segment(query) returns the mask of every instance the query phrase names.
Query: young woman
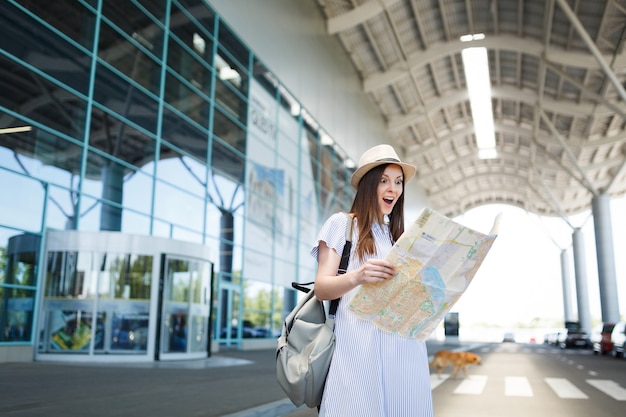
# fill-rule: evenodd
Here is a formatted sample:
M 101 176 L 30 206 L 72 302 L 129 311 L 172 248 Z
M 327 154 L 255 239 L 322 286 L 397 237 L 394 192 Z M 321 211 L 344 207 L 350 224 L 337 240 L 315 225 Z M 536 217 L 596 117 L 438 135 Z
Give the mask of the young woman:
M 383 259 L 404 230 L 404 186 L 415 174 L 415 166 L 401 162 L 393 147 L 380 144 L 364 152 L 351 179 L 351 184 L 357 191 L 350 212 L 354 222 L 351 254 L 346 274 L 338 275 L 337 271 L 345 241 L 347 222 L 346 215 L 337 212 L 327 220 L 319 233 L 316 244 L 310 253 L 319 260 L 314 289 L 317 296 L 325 301 L 341 297 L 335 321 L 336 345 L 318 415 L 329 417 L 432 417 L 433 413 L 427 350 L 425 343 L 383 331 L 373 323 L 359 318 L 346 307 L 362 284 L 380 282 L 394 277 L 394 265 Z

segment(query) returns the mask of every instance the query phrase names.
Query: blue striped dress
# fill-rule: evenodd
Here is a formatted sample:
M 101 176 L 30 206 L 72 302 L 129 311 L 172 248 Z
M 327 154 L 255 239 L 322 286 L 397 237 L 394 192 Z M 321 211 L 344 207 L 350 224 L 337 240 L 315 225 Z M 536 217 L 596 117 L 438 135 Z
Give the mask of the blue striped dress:
M 336 336 L 336 346 L 326 383 L 319 415 L 326 417 L 433 417 L 433 410 L 427 352 L 425 343 L 386 332 L 380 329 L 374 323 L 359 318 L 347 308 L 347 302 L 360 289 L 357 287 L 342 296 L 336 316 L 335 332 Z M 336 213 L 327 220 L 321 229 L 311 253 L 317 260 L 320 241 L 324 241 L 328 247 L 341 254 L 345 243 L 345 233 L 347 222 L 346 214 Z M 373 229 L 376 245 L 376 258 L 383 258 L 393 246 L 387 226 L 374 223 Z M 352 251 L 347 271 L 359 268 L 363 264 L 356 257 L 354 252 L 358 238 L 358 229 L 354 223 Z

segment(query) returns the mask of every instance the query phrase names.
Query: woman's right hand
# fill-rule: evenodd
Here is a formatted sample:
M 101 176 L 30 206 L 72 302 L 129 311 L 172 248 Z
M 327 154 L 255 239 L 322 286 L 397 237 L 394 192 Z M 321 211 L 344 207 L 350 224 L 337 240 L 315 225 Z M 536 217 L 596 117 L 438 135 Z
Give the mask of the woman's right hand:
M 355 284 L 358 285 L 369 283 L 378 283 L 394 277 L 396 273 L 394 265 L 389 261 L 382 259 L 369 259 L 360 267 L 355 272 Z

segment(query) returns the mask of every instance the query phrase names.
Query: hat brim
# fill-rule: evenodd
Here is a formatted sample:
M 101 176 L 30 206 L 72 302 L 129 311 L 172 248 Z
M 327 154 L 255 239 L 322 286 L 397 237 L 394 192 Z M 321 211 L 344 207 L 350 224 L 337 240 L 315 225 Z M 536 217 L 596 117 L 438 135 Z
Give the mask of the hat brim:
M 398 161 L 390 161 L 376 161 L 369 163 L 365 164 L 357 169 L 351 176 L 351 186 L 358 190 L 358 185 L 363 176 L 372 169 L 378 166 L 383 165 L 392 164 L 400 166 L 403 170 L 404 182 L 406 184 L 413 178 L 416 172 L 416 167 L 410 164 Z

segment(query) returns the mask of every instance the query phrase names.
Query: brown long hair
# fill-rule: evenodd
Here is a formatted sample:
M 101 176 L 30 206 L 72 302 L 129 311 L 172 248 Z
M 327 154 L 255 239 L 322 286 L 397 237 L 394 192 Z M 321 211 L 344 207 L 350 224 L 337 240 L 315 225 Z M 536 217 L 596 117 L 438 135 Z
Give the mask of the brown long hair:
M 377 188 L 385 168 L 390 164 L 384 164 L 373 168 L 363 176 L 359 183 L 355 197 L 350 210 L 358 220 L 358 233 L 359 239 L 356 245 L 355 253 L 360 260 L 364 260 L 366 255 L 370 255 L 375 253 L 375 244 L 371 226 L 375 222 L 382 224 L 384 220 L 379 208 L 379 203 L 377 200 Z M 403 178 L 403 191 L 389 216 L 389 227 L 393 241 L 396 242 L 404 231 L 404 176 Z

